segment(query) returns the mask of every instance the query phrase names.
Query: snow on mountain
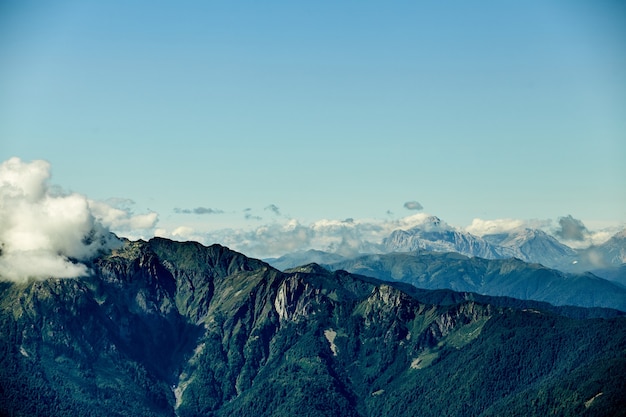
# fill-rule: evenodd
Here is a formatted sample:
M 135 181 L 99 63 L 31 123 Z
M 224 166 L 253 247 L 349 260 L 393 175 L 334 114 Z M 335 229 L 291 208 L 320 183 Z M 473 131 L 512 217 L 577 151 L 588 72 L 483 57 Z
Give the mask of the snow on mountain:
M 561 243 L 555 238 L 540 230 L 527 228 L 519 228 L 508 232 L 486 235 L 481 237 L 486 241 L 500 248 L 498 252 L 504 255 L 509 254 L 526 262 L 539 263 L 551 267 L 559 266 L 565 263 L 570 263 L 575 260 L 577 254 L 575 250 Z
M 423 250 L 441 252 L 457 252 L 469 256 L 476 256 L 488 259 L 500 258 L 509 254 L 508 248 L 503 250 L 479 237 L 463 231 L 458 230 L 450 226 L 434 215 L 425 219 L 423 223 L 408 230 L 396 230 L 383 240 L 382 245 L 385 252 L 407 252 Z

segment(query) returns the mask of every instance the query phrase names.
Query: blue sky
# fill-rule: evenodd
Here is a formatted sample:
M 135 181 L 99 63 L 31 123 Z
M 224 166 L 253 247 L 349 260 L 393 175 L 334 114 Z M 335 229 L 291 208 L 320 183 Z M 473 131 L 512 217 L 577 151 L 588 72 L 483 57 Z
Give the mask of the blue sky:
M 43 159 L 51 163 L 52 183 L 135 214 L 158 213 L 156 227 L 165 236 L 182 227 L 193 237 L 218 228 L 253 229 L 278 222 L 359 219 L 396 220 L 416 213 L 402 207 L 407 200 L 420 202 L 425 211 L 463 228 L 476 219 L 555 219 L 569 215 L 598 227 L 626 225 L 626 6 L 616 1 L 357 2 L 87 1 L 38 2 L 9 0 L 0 3 L 0 162 L 16 156 L 25 161 Z

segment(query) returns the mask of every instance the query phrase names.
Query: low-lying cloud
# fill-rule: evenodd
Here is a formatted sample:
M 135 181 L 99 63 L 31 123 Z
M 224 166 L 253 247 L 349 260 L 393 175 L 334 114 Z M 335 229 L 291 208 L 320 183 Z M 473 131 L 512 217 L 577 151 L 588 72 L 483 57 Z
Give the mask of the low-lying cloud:
M 252 257 L 263 258 L 280 256 L 286 253 L 316 249 L 340 254 L 344 256 L 353 256 L 363 253 L 379 253 L 383 251 L 382 242 L 393 231 L 399 229 L 407 230 L 416 226 L 432 227 L 432 216 L 425 213 L 418 213 L 400 219 L 380 220 L 347 218 L 343 220 L 323 219 L 307 224 L 294 219 L 262 225 L 251 229 L 224 229 L 202 233 L 192 228 L 179 227 L 170 232 L 164 229 L 158 229 L 159 236 L 180 240 L 195 240 L 205 244 L 219 243 Z M 452 228 L 442 222 L 438 227 Z
M 118 245 L 120 241 L 109 231 L 114 230 L 134 230 L 153 227 L 158 219 L 156 213 L 135 216 L 127 209 L 116 208 L 104 203 L 92 201 L 77 193 L 65 193 L 50 185 L 50 164 L 42 160 L 25 162 L 18 158 L 12 158 L 0 164 L 0 279 L 21 282 L 31 278 L 40 279 L 51 277 L 68 278 L 86 275 L 89 271 L 82 261 L 86 261 L 102 251 Z
M 281 256 L 288 253 L 313 249 L 336 253 L 346 256 L 354 256 L 365 253 L 381 253 L 386 251 L 383 242 L 395 229 L 407 230 L 417 227 L 426 231 L 456 230 L 469 232 L 477 236 L 513 232 L 527 228 L 543 230 L 547 232 L 554 229 L 554 222 L 548 219 L 532 219 L 528 220 L 510 219 L 498 219 L 492 220 L 474 219 L 471 225 L 464 228 L 455 227 L 427 213 L 421 212 L 397 219 L 359 219 L 349 218 L 342 220 L 324 219 L 309 223 L 304 223 L 296 219 L 287 219 L 249 228 L 215 230 L 204 232 L 191 227 L 178 227 L 171 231 L 163 229 L 158 230 L 159 236 L 180 240 L 194 240 L 206 244 L 219 243 L 252 257 L 265 258 Z M 612 234 L 608 232 L 594 233 L 588 244 L 605 242 Z M 249 215 L 251 210 L 246 211 Z

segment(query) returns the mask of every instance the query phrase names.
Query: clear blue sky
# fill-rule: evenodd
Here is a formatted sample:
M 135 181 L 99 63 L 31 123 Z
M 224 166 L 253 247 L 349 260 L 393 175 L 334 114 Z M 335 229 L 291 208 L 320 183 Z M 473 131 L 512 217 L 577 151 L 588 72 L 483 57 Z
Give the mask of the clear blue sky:
M 406 201 L 419 201 L 426 211 L 461 227 L 477 218 L 553 219 L 570 214 L 588 224 L 626 224 L 626 5 L 617 1 L 380 1 L 305 2 L 279 1 L 232 2 L 220 1 L 70 1 L 48 2 L 3 0 L 0 4 L 0 161 L 16 155 L 24 160 L 44 159 L 52 163 L 52 182 L 96 200 L 131 199 L 135 213 L 158 212 L 160 228 L 170 229 L 186 225 L 198 229 L 256 226 L 278 214 L 308 223 L 321 219 L 399 218 L 413 213 L 402 207 Z M 187 213 L 199 207 L 219 212 L 206 215 Z

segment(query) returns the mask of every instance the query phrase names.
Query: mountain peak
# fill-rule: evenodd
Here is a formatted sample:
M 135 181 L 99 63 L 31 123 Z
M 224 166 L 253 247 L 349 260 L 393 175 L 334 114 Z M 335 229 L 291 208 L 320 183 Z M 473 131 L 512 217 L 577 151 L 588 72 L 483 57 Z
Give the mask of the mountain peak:
M 308 264 L 292 268 L 285 270 L 286 273 L 298 273 L 296 272 L 305 273 L 323 275 L 329 274 L 329 271 L 319 265 L 315 263 L 310 263 Z

